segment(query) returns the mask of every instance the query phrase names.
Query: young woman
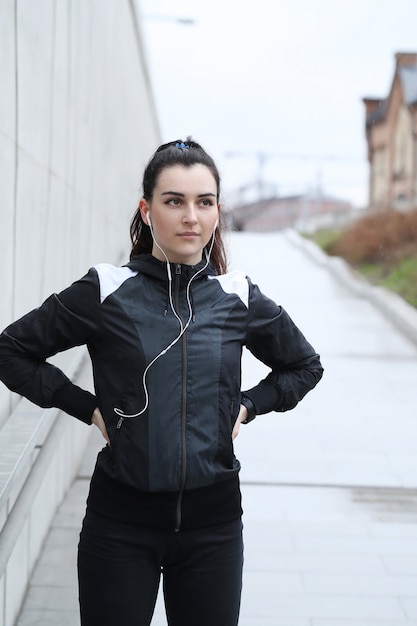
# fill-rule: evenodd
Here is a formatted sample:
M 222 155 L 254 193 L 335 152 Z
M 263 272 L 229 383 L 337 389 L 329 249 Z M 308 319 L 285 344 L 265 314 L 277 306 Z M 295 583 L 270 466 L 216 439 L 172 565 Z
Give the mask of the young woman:
M 240 425 L 251 422 L 258 414 L 291 409 L 323 376 L 319 357 L 283 309 L 261 293 L 242 271 L 227 273 L 222 234 L 219 173 L 211 157 L 196 142 L 170 142 L 158 148 L 143 173 L 143 195 L 131 224 L 132 248 L 130 262 L 121 268 L 101 263 L 67 289 L 48 298 L 42 306 L 8 327 L 0 337 L 0 377 L 9 388 L 44 407 L 54 406 L 101 430 L 107 444 L 98 455 L 80 538 L 78 561 L 81 620 L 82 626 L 143 626 L 150 625 L 161 575 L 168 622 L 171 626 L 234 626 L 238 623 L 243 559 L 239 462 L 234 456 L 232 440 L 238 435 Z M 93 365 L 95 396 L 75 386 L 60 370 L 45 362 L 50 355 L 86 343 Z M 271 369 L 267 377 L 250 390 L 241 391 L 241 355 L 243 345 Z

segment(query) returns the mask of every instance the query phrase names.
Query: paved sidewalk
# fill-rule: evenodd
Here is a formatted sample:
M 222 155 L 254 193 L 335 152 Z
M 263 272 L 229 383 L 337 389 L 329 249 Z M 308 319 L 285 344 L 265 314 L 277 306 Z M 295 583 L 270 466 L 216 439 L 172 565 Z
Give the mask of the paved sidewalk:
M 315 263 L 283 234 L 264 235 L 234 234 L 230 247 L 233 266 L 246 269 L 254 282 L 287 310 L 322 356 L 326 374 L 318 387 L 292 412 L 260 417 L 242 430 L 235 447 L 243 467 L 241 475 L 245 515 L 245 573 L 240 626 L 417 626 L 417 412 L 416 407 L 417 347 L 398 332 L 367 299 L 347 289 L 325 266 Z M 97 432 L 91 431 L 91 445 L 78 477 L 56 516 L 30 586 L 18 626 L 78 626 L 76 575 L 76 547 L 92 465 L 100 440 Z M 266 370 L 246 354 L 244 361 L 244 386 L 252 385 Z M 151 626 L 166 626 L 161 597 Z

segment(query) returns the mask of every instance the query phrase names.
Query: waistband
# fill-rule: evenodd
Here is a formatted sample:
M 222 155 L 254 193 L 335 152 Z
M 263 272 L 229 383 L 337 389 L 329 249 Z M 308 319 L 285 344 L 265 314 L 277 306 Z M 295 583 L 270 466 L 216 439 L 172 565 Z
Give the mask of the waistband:
M 101 468 L 96 467 L 92 477 L 89 494 L 87 501 L 87 507 L 104 516 L 140 526 L 164 530 L 175 530 L 177 509 L 180 492 L 151 493 L 138 490 L 128 485 L 116 481 L 105 473 Z M 229 522 L 240 518 L 242 514 L 240 485 L 238 475 L 233 478 L 204 487 L 183 491 L 181 499 L 181 530 L 201 528 Z

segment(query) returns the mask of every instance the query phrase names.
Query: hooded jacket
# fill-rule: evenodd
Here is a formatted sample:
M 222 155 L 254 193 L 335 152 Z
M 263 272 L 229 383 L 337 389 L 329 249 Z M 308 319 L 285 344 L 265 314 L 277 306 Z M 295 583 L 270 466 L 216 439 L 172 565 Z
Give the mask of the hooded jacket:
M 241 356 L 244 345 L 271 370 L 264 380 L 242 394 L 252 403 L 257 414 L 291 409 L 319 382 L 323 371 L 318 356 L 282 307 L 270 300 L 239 270 L 219 276 L 203 262 L 196 266 L 170 265 L 170 282 L 166 265 L 147 253 L 136 257 L 123 267 L 101 264 L 91 268 L 88 274 L 60 293 L 50 296 L 40 307 L 9 326 L 0 336 L 0 379 L 11 389 L 43 407 L 55 406 L 87 423 L 91 423 L 92 413 L 97 405 L 101 410 L 111 442 L 99 455 L 98 466 L 107 476 L 121 483 L 148 493 L 181 492 L 210 486 L 237 476 L 240 464 L 234 456 L 231 434 L 241 403 Z M 56 353 L 81 344 L 87 344 L 93 367 L 95 395 L 79 388 L 46 359 Z

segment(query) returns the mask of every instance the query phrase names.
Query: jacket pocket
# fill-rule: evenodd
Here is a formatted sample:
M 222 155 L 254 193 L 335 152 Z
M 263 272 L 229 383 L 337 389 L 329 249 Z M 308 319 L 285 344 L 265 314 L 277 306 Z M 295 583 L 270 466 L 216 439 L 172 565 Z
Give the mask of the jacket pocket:
M 113 469 L 115 467 L 116 459 L 116 454 L 119 440 L 121 431 L 125 418 L 121 416 L 118 421 L 116 425 L 116 428 L 114 436 L 112 441 L 111 442 L 111 465 Z

